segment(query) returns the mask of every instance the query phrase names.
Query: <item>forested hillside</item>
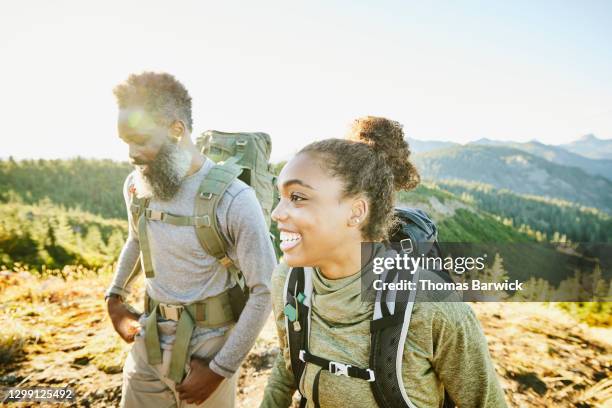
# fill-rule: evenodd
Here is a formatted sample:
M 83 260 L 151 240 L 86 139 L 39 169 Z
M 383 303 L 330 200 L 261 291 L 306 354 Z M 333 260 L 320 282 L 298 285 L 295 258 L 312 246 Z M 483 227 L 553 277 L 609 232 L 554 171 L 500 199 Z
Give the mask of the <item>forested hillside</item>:
M 75 159 L 66 161 L 45 161 L 3 162 L 4 185 L 11 187 L 2 191 L 5 204 L 0 204 L 0 263 L 10 266 L 18 262 L 36 268 L 59 268 L 71 264 L 98 267 L 108 264 L 116 259 L 126 235 L 125 209 L 121 189 L 124 178 L 130 169 L 128 165 L 116 162 Z M 495 255 L 500 243 L 546 243 L 552 241 L 570 241 L 607 242 L 611 238 L 610 216 L 598 210 L 562 201 L 521 195 L 506 190 L 498 191 L 487 186 L 441 180 L 436 184 L 424 182 L 414 190 L 398 192 L 398 204 L 424 209 L 438 225 L 440 242 L 462 242 L 491 243 L 491 247 L 481 248 Z M 534 244 L 527 253 L 511 247 L 505 254 L 507 271 L 512 278 L 526 279 L 535 275 L 555 284 L 573 275 L 573 258 L 562 257 L 552 248 Z M 531 273 L 522 262 L 529 257 L 538 273 Z M 274 167 L 277 172 L 282 168 L 280 164 Z M 281 255 L 276 239 L 277 255 Z M 25 187 L 32 185 L 32 193 Z M 278 233 L 274 227 L 272 232 L 278 237 Z
M 479 256 L 486 253 L 492 258 L 498 255 L 503 259 L 503 269 L 509 278 L 523 280 L 542 279 L 556 287 L 563 280 L 572 278 L 576 272 L 575 266 L 579 265 L 583 273 L 592 273 L 595 264 L 574 254 L 559 252 L 551 242 L 556 235 L 549 237 L 544 233 L 524 225 L 518 228 L 512 225 L 511 220 L 480 210 L 474 202 L 464 195 L 456 195 L 442 189 L 435 184 L 423 183 L 414 190 L 398 194 L 399 205 L 419 208 L 425 211 L 437 223 L 439 240 L 443 251 L 477 251 L 471 256 Z M 467 243 L 472 243 L 478 245 L 462 245 Z
M 520 229 L 527 227 L 544 233 L 547 239 L 555 242 L 564 241 L 568 239 L 575 242 L 612 242 L 612 217 L 606 213 L 594 208 L 584 206 L 558 199 L 550 199 L 542 197 L 518 194 L 506 189 L 497 189 L 485 184 L 462 181 L 443 181 L 437 181 L 436 185 L 459 196 L 483 210 L 510 220 L 514 226 Z
M 126 230 L 125 207 L 121 193 L 123 180 L 130 170 L 130 165 L 106 160 L 74 160 L 0 161 L 1 198 L 5 203 L 0 207 L 3 220 L 0 224 L 0 249 L 4 263 L 20 262 L 36 266 L 56 267 L 62 264 L 75 263 L 94 265 L 116 257 Z M 439 181 L 435 184 L 425 182 L 412 191 L 398 193 L 398 202 L 426 210 L 439 226 L 440 241 L 461 242 L 503 242 L 554 241 L 568 238 L 575 241 L 608 242 L 611 236 L 611 217 L 600 211 L 567 202 L 521 195 L 505 190 L 499 191 L 487 186 L 462 182 Z M 273 167 L 278 172 L 283 167 L 281 163 Z
M 467 145 L 443 149 L 415 155 L 414 161 L 424 179 L 439 181 L 448 179 L 473 181 L 489 184 L 496 188 L 511 190 L 518 193 L 554 198 L 559 198 L 584 205 L 601 209 L 607 212 L 612 212 L 612 181 L 601 176 L 591 175 L 578 168 L 560 165 L 518 149 L 498 146 Z
M 398 202 L 400 206 L 414 207 L 424 210 L 437 224 L 439 233 L 438 239 L 443 242 L 536 242 L 534 234 L 530 234 L 526 231 L 520 232 L 508 225 L 504 224 L 502 220 L 479 210 L 475 206 L 452 193 L 441 189 L 434 184 L 426 183 L 421 183 L 415 190 L 398 192 Z
M 100 266 L 116 259 L 126 234 L 125 206 L 121 193 L 123 180 L 130 169 L 127 164 L 107 161 L 73 159 L 65 161 L 46 161 L 0 162 L 3 176 L 3 200 L 7 202 L 0 205 L 0 263 L 11 265 L 17 262 L 35 267 L 59 268 L 68 264 L 81 264 L 89 267 Z M 398 193 L 399 201 L 426 210 L 440 226 L 440 240 L 467 242 L 481 240 L 496 242 L 518 242 L 532 239 L 526 231 L 520 232 L 507 225 L 501 220 L 480 211 L 473 205 L 433 185 L 422 185 L 412 191 Z M 278 173 L 282 167 L 281 163 L 273 167 Z M 279 234 L 273 226 L 273 233 Z
M 77 264 L 93 268 L 107 265 L 116 259 L 127 235 L 127 221 L 107 219 L 89 213 L 52 204 L 49 200 L 44 200 L 35 205 L 15 203 L 0 204 L 0 264 L 9 267 L 16 263 L 24 264 L 37 268 L 62 268 L 66 265 Z
M 33 204 L 46 197 L 54 203 L 70 208 L 78 208 L 108 218 L 126 218 L 126 212 L 125 205 L 122 194 L 123 183 L 132 168 L 128 163 L 118 162 L 110 160 L 98 160 L 77 158 L 68 160 L 26 160 L 22 161 L 6 160 L 0 160 L 0 202 L 19 201 L 29 204 Z

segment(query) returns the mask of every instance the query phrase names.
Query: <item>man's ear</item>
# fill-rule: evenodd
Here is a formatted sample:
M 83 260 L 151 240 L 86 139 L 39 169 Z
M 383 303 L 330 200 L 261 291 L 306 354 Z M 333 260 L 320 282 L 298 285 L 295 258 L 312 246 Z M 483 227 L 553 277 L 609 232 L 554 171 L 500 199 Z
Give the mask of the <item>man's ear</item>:
M 365 221 L 368 214 L 369 208 L 368 203 L 365 199 L 360 197 L 354 200 L 351 206 L 351 213 L 350 217 L 348 221 L 349 226 L 358 226 Z
M 170 126 L 169 131 L 169 136 L 177 143 L 181 141 L 186 132 L 186 130 L 185 126 L 183 122 L 179 120 L 175 120 Z

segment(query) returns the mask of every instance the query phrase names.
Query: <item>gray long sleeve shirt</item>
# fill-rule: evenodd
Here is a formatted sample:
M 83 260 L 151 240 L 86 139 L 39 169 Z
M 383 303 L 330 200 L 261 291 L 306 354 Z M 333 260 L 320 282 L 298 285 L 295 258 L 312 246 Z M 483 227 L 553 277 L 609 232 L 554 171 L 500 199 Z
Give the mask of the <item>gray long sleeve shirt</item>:
M 229 245 L 227 254 L 244 275 L 250 294 L 247 304 L 225 344 L 210 364 L 211 369 L 222 376 L 229 377 L 237 370 L 258 336 L 271 309 L 270 290 L 270 276 L 276 265 L 276 259 L 261 207 L 252 188 L 236 179 L 229 187 L 219 203 L 216 214 L 222 236 Z M 155 272 L 155 278 L 145 278 L 145 289 L 152 298 L 165 303 L 190 303 L 217 295 L 230 288 L 232 284 L 229 272 L 212 256 L 205 252 L 197 238 L 194 226 L 177 226 L 150 220 L 147 225 L 153 268 Z M 139 256 L 140 248 L 137 232 L 133 230 L 132 216 L 129 210 L 129 189 L 133 182 L 134 172 L 127 177 L 124 186 L 124 196 L 128 210 L 129 235 L 121 252 L 113 281 L 107 293 L 115 293 L 125 297 L 129 294 L 131 283 L 130 274 Z M 197 191 L 204 177 L 215 164 L 207 158 L 202 167 L 195 173 L 185 178 L 175 197 L 167 201 L 152 199 L 149 208 L 181 216 L 193 215 Z M 196 327 L 191 340 L 192 345 L 203 337 L 211 337 L 225 333 L 228 328 L 210 329 Z M 161 334 L 160 339 L 163 348 L 171 347 L 175 336 Z M 176 323 L 167 321 L 164 325 Z M 144 328 L 139 335 L 144 335 Z M 141 322 L 146 318 L 143 314 Z

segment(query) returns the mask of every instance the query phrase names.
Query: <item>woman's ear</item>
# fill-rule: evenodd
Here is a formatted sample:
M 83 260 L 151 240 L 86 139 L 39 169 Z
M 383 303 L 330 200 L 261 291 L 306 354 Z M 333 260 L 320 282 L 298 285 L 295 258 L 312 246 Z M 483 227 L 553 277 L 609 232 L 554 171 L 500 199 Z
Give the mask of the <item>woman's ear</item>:
M 359 198 L 355 199 L 351 206 L 351 214 L 348 221 L 348 226 L 358 226 L 365 221 L 368 214 L 369 207 L 367 201 L 363 198 Z

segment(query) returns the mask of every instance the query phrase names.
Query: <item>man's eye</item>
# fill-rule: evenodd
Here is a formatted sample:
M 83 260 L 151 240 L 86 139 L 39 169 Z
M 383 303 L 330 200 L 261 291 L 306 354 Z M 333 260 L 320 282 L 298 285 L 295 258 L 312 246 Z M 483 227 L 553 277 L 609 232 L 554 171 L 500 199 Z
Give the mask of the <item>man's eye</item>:
M 296 194 L 291 194 L 290 196 L 290 200 L 293 202 L 297 201 L 301 201 L 305 200 L 305 198 L 300 196 Z
M 119 137 L 124 143 L 139 146 L 144 146 L 147 142 L 148 138 L 143 136 L 138 136 L 128 135 L 130 136 Z

